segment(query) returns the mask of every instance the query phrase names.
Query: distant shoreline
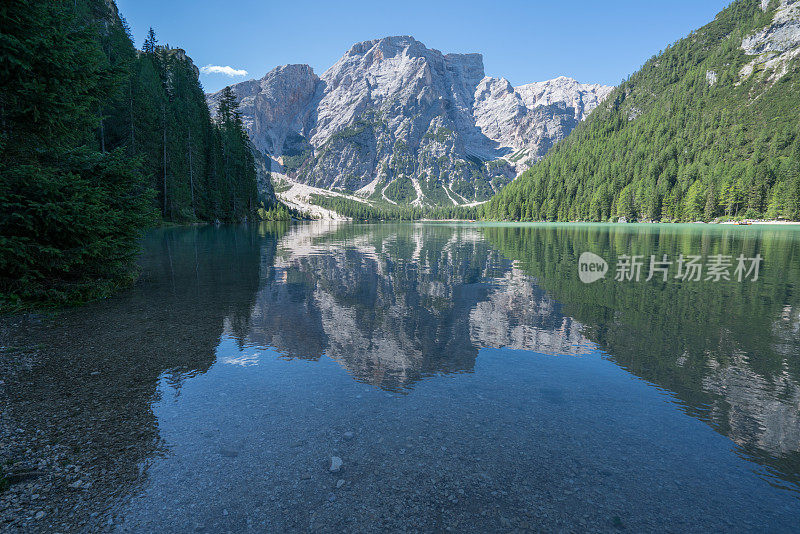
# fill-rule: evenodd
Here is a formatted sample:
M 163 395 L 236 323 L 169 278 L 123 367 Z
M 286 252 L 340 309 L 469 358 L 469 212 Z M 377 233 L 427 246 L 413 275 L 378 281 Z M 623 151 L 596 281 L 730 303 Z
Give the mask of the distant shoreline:
M 774 220 L 746 220 L 744 221 L 729 221 L 714 223 L 712 224 L 735 225 L 796 225 L 800 224 L 800 221 Z
M 463 219 L 417 219 L 419 220 L 407 222 L 451 222 L 474 223 L 519 223 L 542 224 L 569 224 L 573 223 L 592 224 L 617 224 L 621 225 L 638 224 L 695 224 L 749 226 L 750 225 L 800 225 L 800 221 L 776 220 L 761 220 L 751 219 L 740 221 L 708 222 L 702 221 L 669 222 L 653 221 L 634 221 L 628 222 L 606 221 L 527 221 L 501 220 L 485 220 Z M 385 220 L 387 221 L 374 221 L 377 222 L 402 222 L 400 221 Z

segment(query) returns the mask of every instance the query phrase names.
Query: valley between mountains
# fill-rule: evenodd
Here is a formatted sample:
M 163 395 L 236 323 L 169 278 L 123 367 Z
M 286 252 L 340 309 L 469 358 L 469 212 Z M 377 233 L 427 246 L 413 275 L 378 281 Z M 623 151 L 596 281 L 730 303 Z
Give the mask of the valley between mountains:
M 241 82 L 230 87 L 240 104 L 243 122 L 265 172 L 270 172 L 277 196 L 289 206 L 322 218 L 337 217 L 334 212 L 313 204 L 314 198 L 335 196 L 374 206 L 468 206 L 483 203 L 541 158 L 608 96 L 614 87 L 584 83 L 565 77 L 513 87 L 505 78 L 486 77 L 481 54 L 445 54 L 405 35 L 357 43 L 320 77 L 307 65 L 286 65 L 275 68 L 260 79 Z M 223 91 L 206 95 L 213 115 Z
M 800 220 L 800 85 L 797 74 L 800 57 L 800 0 L 736 0 L 705 25 L 654 55 L 617 87 L 584 83 L 565 77 L 513 87 L 505 78 L 487 77 L 480 54 L 444 54 L 404 35 L 357 43 L 320 77 L 307 65 L 279 66 L 259 80 L 244 81 L 231 87 L 261 170 L 260 185 L 269 196 L 271 186 L 286 204 L 319 218 L 350 216 L 355 219 L 446 218 L 535 221 L 651 221 Z M 206 95 L 212 115 L 223 92 Z

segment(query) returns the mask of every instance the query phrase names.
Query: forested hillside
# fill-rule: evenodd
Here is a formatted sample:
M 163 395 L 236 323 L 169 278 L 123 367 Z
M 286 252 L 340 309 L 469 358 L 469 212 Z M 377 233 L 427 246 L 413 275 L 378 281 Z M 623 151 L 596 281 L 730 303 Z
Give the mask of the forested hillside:
M 533 220 L 578 220 L 601 221 L 610 219 L 688 221 L 721 217 L 739 217 L 800 219 L 800 79 L 798 75 L 797 10 L 786 0 L 771 0 L 763 11 L 759 0 L 736 0 L 708 24 L 649 60 L 642 69 L 626 80 L 590 116 L 540 162 L 499 193 L 482 210 L 486 219 Z M 769 25 L 782 31 L 757 32 Z M 781 42 L 770 42 L 771 36 L 781 36 Z
M 270 204 L 271 199 L 258 199 L 253 156 L 236 107 L 228 100 L 226 110 L 212 123 L 195 67 L 182 50 L 159 45 L 152 30 L 140 52 L 135 49 L 124 21 L 111 0 L 18 0 L 0 4 L 0 268 L 0 304 L 40 301 L 73 302 L 101 296 L 132 280 L 141 231 L 160 220 L 181 222 L 202 221 L 238 222 L 255 216 L 262 202 Z

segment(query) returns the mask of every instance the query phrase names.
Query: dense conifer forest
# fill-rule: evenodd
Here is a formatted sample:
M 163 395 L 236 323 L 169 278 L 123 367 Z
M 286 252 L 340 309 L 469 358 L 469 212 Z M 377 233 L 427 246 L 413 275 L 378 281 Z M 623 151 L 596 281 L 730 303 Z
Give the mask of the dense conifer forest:
M 776 80 L 772 73 L 757 70 L 748 76 L 739 73 L 752 58 L 742 50 L 742 39 L 772 22 L 778 2 L 773 1 L 765 13 L 757 0 L 737 0 L 720 13 L 715 20 L 649 60 L 642 69 L 620 84 L 607 100 L 541 161 L 496 195 L 483 209 L 482 217 L 496 220 L 605 221 L 609 220 L 692 221 L 731 217 L 800 219 L 800 80 L 797 56 L 789 64 L 787 73 Z
M 413 220 L 432 219 L 439 220 L 454 219 L 473 220 L 478 218 L 478 208 L 464 206 L 438 207 L 407 205 L 388 205 L 376 206 L 338 196 L 313 195 L 312 200 L 314 204 L 334 211 L 340 215 L 359 221 L 404 220 L 409 221 Z
M 0 220 L 0 296 L 6 306 L 32 301 L 75 302 L 103 296 L 135 279 L 135 262 L 143 229 L 162 221 L 185 223 L 198 221 L 239 222 L 259 217 L 282 218 L 290 215 L 271 198 L 258 198 L 252 147 L 244 131 L 233 94 L 222 101 L 218 118 L 212 122 L 196 69 L 183 50 L 160 44 L 151 29 L 140 51 L 135 48 L 128 27 L 111 0 L 18 0 L 0 5 Z

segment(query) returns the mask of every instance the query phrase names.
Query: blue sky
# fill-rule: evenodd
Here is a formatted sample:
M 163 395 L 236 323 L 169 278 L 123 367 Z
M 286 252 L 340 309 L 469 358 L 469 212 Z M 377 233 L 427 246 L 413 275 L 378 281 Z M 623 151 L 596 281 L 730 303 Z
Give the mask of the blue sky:
M 391 35 L 412 35 L 429 47 L 446 52 L 482 52 L 487 76 L 503 76 L 516 85 L 566 75 L 584 82 L 616 84 L 662 48 L 713 19 L 731 0 L 671 0 L 659 2 L 637 0 L 537 1 L 410 0 L 388 3 L 372 0 L 310 2 L 306 0 L 259 1 L 249 0 L 218 2 L 179 0 L 116 0 L 121 12 L 130 24 L 137 47 L 141 45 L 149 26 L 155 29 L 160 42 L 185 49 L 199 67 L 214 65 L 248 73 L 231 77 L 222 73 L 201 74 L 201 81 L 208 92 L 245 79 L 259 78 L 276 66 L 289 63 L 308 63 L 320 75 L 356 42 Z

